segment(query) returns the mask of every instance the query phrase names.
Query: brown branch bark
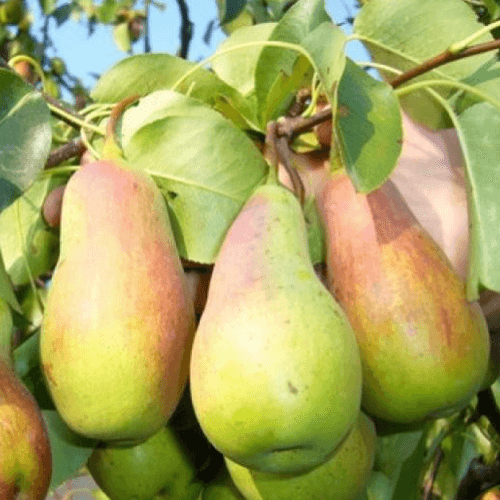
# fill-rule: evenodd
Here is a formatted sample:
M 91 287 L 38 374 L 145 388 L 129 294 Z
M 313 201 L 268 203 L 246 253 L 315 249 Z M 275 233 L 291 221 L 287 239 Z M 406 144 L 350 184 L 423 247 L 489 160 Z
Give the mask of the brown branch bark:
M 433 487 L 437 474 L 439 470 L 439 467 L 444 457 L 443 449 L 439 446 L 436 451 L 433 462 L 431 473 L 429 478 L 426 482 L 423 493 L 422 500 L 431 500 L 432 498 Z
M 452 53 L 448 50 L 432 58 L 425 61 L 421 64 L 411 69 L 392 80 L 391 84 L 393 88 L 397 88 L 408 81 L 416 77 L 431 71 L 445 64 L 461 59 L 500 48 L 500 40 L 492 40 L 492 41 L 469 47 L 458 53 Z
M 81 139 L 74 139 L 55 150 L 50 153 L 47 161 L 44 168 L 49 169 L 58 165 L 64 161 L 74 157 L 79 157 L 85 152 L 86 148 L 84 144 Z

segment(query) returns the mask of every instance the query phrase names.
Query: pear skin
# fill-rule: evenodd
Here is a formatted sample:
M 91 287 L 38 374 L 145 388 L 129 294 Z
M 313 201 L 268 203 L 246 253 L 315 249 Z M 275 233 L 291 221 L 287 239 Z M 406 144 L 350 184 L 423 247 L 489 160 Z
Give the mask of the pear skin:
M 207 303 L 199 324 L 193 345 L 190 378 L 193 406 L 203 431 L 217 450 L 235 462 L 253 469 L 277 473 L 305 471 L 325 462 L 347 436 L 359 413 L 361 393 L 361 364 L 355 336 L 343 312 L 317 277 L 310 260 L 304 219 L 298 199 L 288 189 L 268 183 L 256 189 L 228 231 L 216 260 L 209 287 Z
M 96 448 L 88 460 L 87 466 L 95 481 L 111 500 L 150 500 L 158 494 L 161 498 L 175 500 L 179 499 L 196 500 L 202 488 L 201 482 L 196 482 L 196 467 L 187 450 L 177 433 L 167 425 L 145 441 L 130 447 L 116 447 L 105 445 Z
M 478 304 L 467 302 L 465 284 L 457 274 L 445 255 L 415 218 L 391 181 L 369 194 L 357 193 L 349 177 L 343 172 L 329 177 L 318 197 L 318 207 L 323 223 L 327 245 L 327 266 L 329 289 L 344 309 L 356 334 L 363 364 L 363 407 L 367 413 L 387 421 L 404 424 L 448 415 L 465 406 L 481 387 L 484 381 L 489 360 L 490 345 L 486 322 Z
M 359 419 L 346 440 L 335 454 L 325 463 L 304 474 L 293 476 L 279 475 L 260 472 L 247 469 L 226 459 L 226 463 L 234 483 L 245 497 L 250 500 L 286 500 L 290 499 L 299 500 L 355 500 L 364 491 L 372 471 L 375 457 L 376 439 L 375 427 L 372 421 L 364 414 L 360 412 Z
M 44 500 L 50 485 L 52 470 L 52 456 L 46 426 L 37 403 L 31 394 L 20 381 L 8 359 L 0 359 L 0 499 L 5 500 Z M 2 339 L 8 337 L 12 328 L 12 317 L 7 303 L 0 298 L 0 335 Z
M 144 173 L 123 168 L 112 161 L 101 161 L 86 165 L 71 177 L 64 192 L 61 219 L 61 244 L 60 255 L 49 290 L 40 342 L 41 362 L 50 392 L 58 411 L 69 427 L 77 433 L 99 440 L 132 443 L 146 439 L 165 425 L 177 405 L 187 380 L 190 351 L 195 325 L 193 305 L 189 297 L 165 202 L 155 183 Z

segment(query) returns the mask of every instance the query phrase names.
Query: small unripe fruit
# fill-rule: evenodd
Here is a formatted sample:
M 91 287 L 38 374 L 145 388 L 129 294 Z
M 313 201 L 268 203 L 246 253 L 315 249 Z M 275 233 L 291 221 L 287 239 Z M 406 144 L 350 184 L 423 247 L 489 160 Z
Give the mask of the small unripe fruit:
M 48 194 L 45 199 L 43 206 L 43 215 L 44 219 L 48 226 L 54 228 L 58 228 L 60 224 L 62 201 L 65 185 L 62 185 L 57 187 Z

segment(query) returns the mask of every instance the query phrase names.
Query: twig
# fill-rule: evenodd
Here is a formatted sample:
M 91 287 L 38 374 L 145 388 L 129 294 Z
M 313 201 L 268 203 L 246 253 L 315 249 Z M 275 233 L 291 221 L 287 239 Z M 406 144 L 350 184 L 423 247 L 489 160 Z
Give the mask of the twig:
M 458 53 L 453 53 L 448 50 L 432 58 L 425 61 L 421 64 L 411 69 L 397 77 L 391 82 L 392 87 L 396 88 L 410 80 L 416 77 L 431 71 L 438 67 L 456 60 L 468 57 L 490 51 L 500 48 L 500 40 L 492 40 L 492 41 L 470 47 Z
M 151 50 L 150 36 L 149 29 L 150 1 L 151 0 L 145 0 L 145 9 L 146 13 L 144 23 L 144 52 L 150 54 Z
M 279 126 L 280 128 L 281 123 L 273 122 L 268 127 L 268 131 L 266 139 L 266 143 L 270 145 L 272 149 L 273 163 L 278 162 L 282 164 L 290 178 L 292 183 L 293 189 L 302 206 L 304 204 L 305 194 L 305 189 L 301 179 L 296 170 L 292 165 L 290 147 L 290 140 L 288 136 L 280 133 Z
M 293 140 L 295 137 L 319 124 L 332 118 L 332 112 L 331 107 L 326 107 L 311 117 L 305 118 L 300 116 L 294 117 L 289 117 L 279 122 L 277 132 L 278 135 L 287 137 L 289 141 Z
M 186 59 L 188 54 L 190 44 L 193 33 L 193 23 L 190 21 L 188 8 L 184 0 L 177 0 L 181 16 L 181 34 L 180 32 L 181 46 L 179 52 L 179 57 Z
M 444 457 L 444 453 L 440 445 L 436 450 L 434 457 L 432 468 L 429 479 L 426 482 L 422 498 L 422 500 L 431 500 L 434 482 L 436 478 L 437 474 L 439 470 L 439 467 Z
M 47 169 L 51 168 L 67 160 L 76 156 L 81 156 L 85 152 L 86 148 L 82 140 L 80 139 L 74 139 L 55 150 L 50 153 L 47 161 L 44 168 Z

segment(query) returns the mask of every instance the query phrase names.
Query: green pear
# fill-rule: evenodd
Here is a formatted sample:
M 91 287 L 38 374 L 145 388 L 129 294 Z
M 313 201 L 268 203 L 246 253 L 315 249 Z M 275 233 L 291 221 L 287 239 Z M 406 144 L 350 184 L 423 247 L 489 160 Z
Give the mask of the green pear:
M 40 340 L 41 363 L 49 389 L 59 414 L 72 430 L 89 438 L 133 444 L 146 439 L 166 424 L 181 397 L 188 376 L 190 351 L 195 325 L 193 304 L 189 297 L 165 202 L 155 183 L 144 173 L 127 169 L 109 160 L 86 164 L 70 178 L 63 195 L 61 222 L 61 242 L 60 255 L 49 290 Z
M 47 430 L 38 405 L 33 397 L 18 378 L 10 361 L 10 355 L 6 339 L 10 337 L 13 325 L 11 313 L 8 304 L 0 298 L 0 336 L 3 350 L 0 362 L 0 499 L 5 500 L 44 500 L 50 485 L 52 470 L 52 459 Z
M 232 480 L 225 465 L 224 464 L 218 475 L 211 481 L 205 485 L 197 500 L 244 500 L 244 498 Z
M 415 218 L 393 183 L 389 181 L 369 194 L 357 193 L 349 177 L 343 172 L 328 176 L 318 195 L 318 207 L 325 231 L 327 248 L 326 257 L 329 289 L 344 309 L 356 334 L 363 364 L 363 407 L 367 413 L 386 421 L 404 424 L 446 416 L 464 407 L 478 391 L 485 380 L 490 354 L 490 342 L 485 319 L 477 303 L 468 303 L 464 281 L 457 274 L 445 255 Z
M 299 201 L 289 189 L 268 183 L 256 189 L 228 231 L 216 260 L 209 287 L 207 303 L 199 324 L 193 345 L 190 378 L 193 406 L 203 431 L 217 450 L 235 462 L 253 469 L 271 472 L 302 472 L 325 462 L 347 436 L 359 413 L 361 393 L 361 364 L 355 336 L 343 312 L 316 275 L 309 256 L 305 222 Z
M 202 483 L 196 480 L 196 468 L 189 451 L 183 443 L 178 433 L 167 425 L 145 441 L 134 446 L 128 447 L 114 447 L 108 444 L 96 448 L 87 462 L 87 466 L 93 478 L 98 485 L 111 500 L 150 500 L 154 498 L 171 499 L 196 500 L 202 488 Z
M 337 500 L 355 500 L 363 493 L 371 474 L 374 462 L 376 437 L 374 424 L 366 415 L 360 413 L 358 420 L 348 437 L 336 453 L 325 463 L 304 474 L 293 476 L 265 473 L 248 469 L 237 464 L 226 458 L 226 463 L 235 484 L 243 495 L 249 500 L 324 500 L 328 499 Z

